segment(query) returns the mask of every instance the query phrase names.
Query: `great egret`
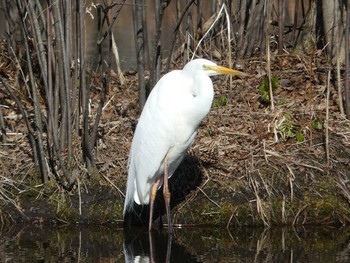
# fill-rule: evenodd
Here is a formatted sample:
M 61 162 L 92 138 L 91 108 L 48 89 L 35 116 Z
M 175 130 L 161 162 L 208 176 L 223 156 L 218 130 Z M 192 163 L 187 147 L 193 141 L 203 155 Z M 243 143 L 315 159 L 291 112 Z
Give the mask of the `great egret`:
M 213 86 L 210 76 L 222 74 L 242 75 L 242 72 L 217 65 L 213 62 L 205 59 L 195 59 L 186 64 L 183 70 L 175 70 L 163 76 L 154 87 L 147 100 L 140 117 L 134 134 L 128 164 L 128 174 L 127 187 L 124 208 L 124 219 L 126 214 L 132 212 L 134 201 L 141 205 L 150 204 L 149 215 L 149 232 L 152 226 L 153 204 L 158 190 L 164 183 L 163 192 L 167 215 L 169 233 L 171 229 L 170 194 L 168 187 L 168 178 L 171 177 L 194 141 L 199 124 L 208 113 L 210 109 L 214 95 Z

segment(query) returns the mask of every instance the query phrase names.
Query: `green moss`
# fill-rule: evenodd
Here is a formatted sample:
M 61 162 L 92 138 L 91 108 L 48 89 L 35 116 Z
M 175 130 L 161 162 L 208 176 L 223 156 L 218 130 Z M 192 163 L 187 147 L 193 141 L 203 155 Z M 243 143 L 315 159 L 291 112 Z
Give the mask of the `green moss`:
M 79 215 L 77 211 L 77 210 L 72 207 L 71 207 L 64 205 L 65 206 L 61 207 L 60 208 L 57 212 L 57 217 L 60 219 L 69 223 L 74 223 L 79 222 Z
M 219 97 L 214 99 L 212 105 L 213 108 L 216 108 L 226 106 L 228 102 L 228 97 L 225 95 L 223 95 Z
M 241 205 L 237 206 L 235 212 L 234 211 L 234 216 L 231 222 L 231 225 L 235 226 L 246 226 L 257 225 L 255 215 L 253 214 L 253 210 L 250 203 L 245 205 Z

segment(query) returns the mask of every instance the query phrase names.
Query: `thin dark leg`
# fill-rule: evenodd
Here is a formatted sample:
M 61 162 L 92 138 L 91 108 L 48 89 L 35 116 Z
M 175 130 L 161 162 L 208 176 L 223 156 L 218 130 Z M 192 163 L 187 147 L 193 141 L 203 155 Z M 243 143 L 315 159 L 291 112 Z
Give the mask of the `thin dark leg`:
M 165 261 L 166 263 L 170 263 L 171 252 L 172 238 L 172 233 L 169 233 L 168 236 L 167 248 L 166 261 Z
M 150 232 L 148 233 L 149 237 L 150 253 L 150 263 L 155 263 L 154 259 L 153 248 L 153 242 L 152 233 Z
M 151 189 L 150 199 L 150 203 L 149 218 L 149 229 L 148 227 L 149 232 L 151 231 L 153 218 L 153 210 L 154 202 L 156 195 L 160 182 L 159 178 L 153 185 Z
M 171 233 L 172 231 L 171 216 L 170 201 L 170 197 L 171 195 L 168 188 L 168 159 L 166 155 L 164 162 L 164 179 L 163 194 L 165 202 L 167 216 L 168 224 L 168 232 Z

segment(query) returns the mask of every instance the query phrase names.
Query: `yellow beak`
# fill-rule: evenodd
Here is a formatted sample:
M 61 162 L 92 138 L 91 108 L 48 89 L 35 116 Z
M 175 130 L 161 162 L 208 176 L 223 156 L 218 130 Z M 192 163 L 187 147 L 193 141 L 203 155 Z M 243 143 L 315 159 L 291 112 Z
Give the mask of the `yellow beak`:
M 219 74 L 237 75 L 240 76 L 247 76 L 249 75 L 245 73 L 240 71 L 228 68 L 221 66 L 214 65 L 216 66 L 207 65 L 206 68 L 208 70 L 212 70 L 218 73 Z

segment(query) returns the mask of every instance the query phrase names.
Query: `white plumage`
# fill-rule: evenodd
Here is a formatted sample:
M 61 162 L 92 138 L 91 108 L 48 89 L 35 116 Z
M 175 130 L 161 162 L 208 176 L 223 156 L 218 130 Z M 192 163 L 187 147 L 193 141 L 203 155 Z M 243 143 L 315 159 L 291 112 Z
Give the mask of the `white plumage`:
M 210 109 L 214 95 L 213 86 L 210 76 L 221 74 L 230 74 L 237 75 L 242 74 L 241 72 L 218 66 L 214 63 L 208 60 L 202 59 L 197 59 L 187 63 L 183 70 L 175 70 L 163 76 L 155 86 L 149 95 L 138 122 L 133 139 L 128 164 L 128 176 L 126 196 L 124 208 L 124 214 L 132 211 L 134 201 L 138 204 L 149 204 L 151 189 L 157 180 L 160 180 L 159 188 L 163 183 L 164 163 L 166 156 L 168 160 L 168 177 L 172 176 L 176 169 L 183 159 L 187 151 L 193 143 L 197 133 L 197 129 L 201 121 L 208 113 Z

